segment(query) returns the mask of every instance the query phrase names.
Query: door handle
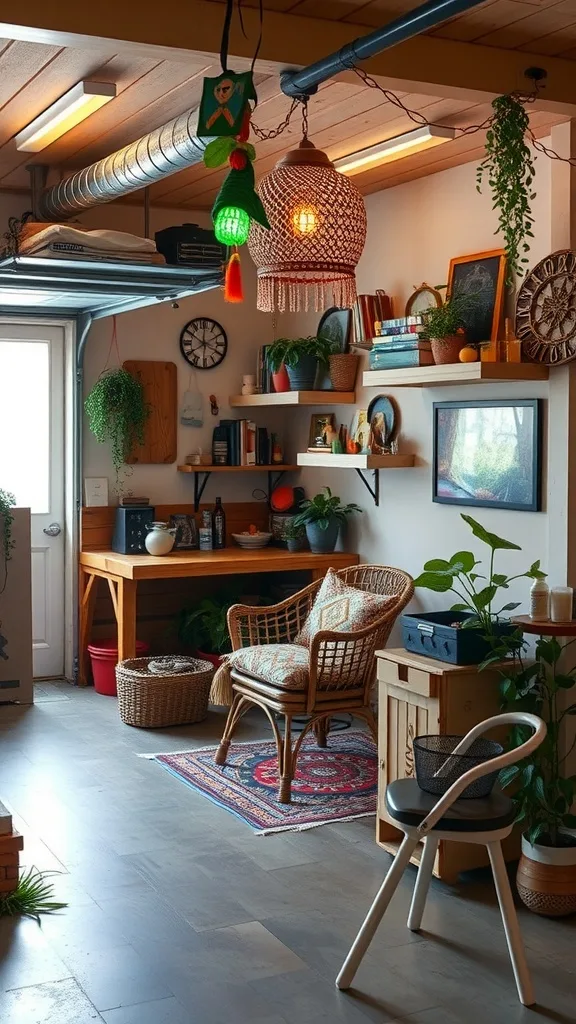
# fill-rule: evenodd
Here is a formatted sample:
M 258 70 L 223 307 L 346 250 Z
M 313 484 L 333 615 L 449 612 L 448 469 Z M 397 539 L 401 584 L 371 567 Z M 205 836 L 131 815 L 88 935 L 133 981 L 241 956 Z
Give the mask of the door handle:
M 61 526 L 57 523 L 51 523 L 48 527 L 43 529 L 44 534 L 51 537 L 55 537 L 61 534 Z

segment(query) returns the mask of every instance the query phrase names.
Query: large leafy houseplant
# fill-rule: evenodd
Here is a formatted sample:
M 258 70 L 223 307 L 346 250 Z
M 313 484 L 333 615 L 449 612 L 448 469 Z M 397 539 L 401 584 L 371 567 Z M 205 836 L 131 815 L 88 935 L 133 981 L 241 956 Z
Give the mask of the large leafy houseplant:
M 3 593 L 7 585 L 8 573 L 8 563 L 10 559 L 14 545 L 12 530 L 14 518 L 12 509 L 16 504 L 16 499 L 13 494 L 0 488 L 0 518 L 2 535 L 1 540 L 2 547 L 3 569 L 3 581 L 0 587 L 0 593 Z
M 229 595 L 225 597 L 204 597 L 195 607 L 182 609 L 178 619 L 177 630 L 180 641 L 196 650 L 216 655 L 221 655 L 232 651 L 227 622 L 227 611 L 237 598 Z
M 338 496 L 332 495 L 330 487 L 326 487 L 313 497 L 302 502 L 298 513 L 292 521 L 295 528 L 304 526 L 312 553 L 331 553 L 336 545 L 341 525 L 353 514 L 362 512 L 361 508 L 354 503 L 342 504 Z
M 145 399 L 143 384 L 122 367 L 109 370 L 102 374 L 91 390 L 85 401 L 85 410 L 89 419 L 91 431 L 100 443 L 109 443 L 117 481 L 120 470 L 136 444 L 144 443 L 144 428 L 150 413 L 150 409 Z
M 477 570 L 481 563 L 470 550 L 457 551 L 449 560 L 436 558 L 425 563 L 423 571 L 415 581 L 415 587 L 425 588 L 438 593 L 453 593 L 459 600 L 450 607 L 452 611 L 469 613 L 469 617 L 463 624 L 467 627 L 479 627 L 488 638 L 495 635 L 494 625 L 498 623 L 503 612 L 510 612 L 519 607 L 519 602 L 508 602 L 497 608 L 501 591 L 506 591 L 515 579 L 541 579 L 546 575 L 540 568 L 540 561 L 535 561 L 527 571 L 511 576 L 495 571 L 496 552 L 502 550 L 521 550 L 520 546 L 491 533 L 469 515 L 461 514 L 461 518 L 469 525 L 474 536 L 489 548 L 489 561 L 487 570 L 483 572 Z M 501 642 L 504 648 L 509 642 L 511 652 L 515 649 L 516 641 L 502 637 Z
M 324 364 L 328 364 L 329 357 L 332 352 L 332 342 L 325 337 L 309 336 L 294 339 L 280 338 L 271 344 L 267 352 L 267 360 L 273 372 L 278 372 L 283 363 L 288 368 L 295 368 L 303 357 L 308 356 Z
M 536 197 L 532 189 L 535 172 L 532 153 L 525 138 L 530 126 L 528 113 L 521 99 L 513 95 L 502 95 L 493 100 L 493 120 L 486 134 L 486 155 L 477 170 L 477 188 L 480 192 L 486 176 L 492 193 L 493 207 L 498 213 L 498 229 L 504 237 L 508 271 L 508 283 L 512 283 L 513 274 L 522 274 L 528 261 L 526 254 L 530 247 L 525 238 L 532 238 L 533 220 L 530 203 Z

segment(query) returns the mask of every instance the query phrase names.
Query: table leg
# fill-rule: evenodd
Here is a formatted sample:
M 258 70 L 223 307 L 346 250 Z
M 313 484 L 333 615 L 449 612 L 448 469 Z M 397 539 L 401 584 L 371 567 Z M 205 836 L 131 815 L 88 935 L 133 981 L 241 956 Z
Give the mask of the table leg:
M 78 666 L 78 686 L 84 686 L 88 685 L 90 673 L 89 656 L 87 648 L 90 641 L 97 590 L 98 577 L 80 567 L 80 581 L 79 588 L 80 592 L 79 611 Z
M 136 657 L 136 599 L 137 585 L 136 581 L 120 577 L 118 583 L 118 661 Z

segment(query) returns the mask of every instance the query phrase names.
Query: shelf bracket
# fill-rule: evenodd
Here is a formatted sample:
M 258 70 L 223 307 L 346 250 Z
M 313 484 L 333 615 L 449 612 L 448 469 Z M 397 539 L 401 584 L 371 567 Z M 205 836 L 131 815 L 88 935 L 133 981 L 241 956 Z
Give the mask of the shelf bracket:
M 194 471 L 194 511 L 198 512 L 201 499 L 207 482 L 211 474 L 210 472 Z
M 370 493 L 374 501 L 374 503 L 378 508 L 379 504 L 379 469 L 375 468 L 373 471 L 373 487 L 368 478 L 364 475 L 364 471 L 358 467 L 354 467 L 356 472 Z
M 270 469 L 267 474 L 268 480 L 268 504 L 270 505 L 272 491 L 275 489 L 286 470 L 281 470 L 275 471 Z

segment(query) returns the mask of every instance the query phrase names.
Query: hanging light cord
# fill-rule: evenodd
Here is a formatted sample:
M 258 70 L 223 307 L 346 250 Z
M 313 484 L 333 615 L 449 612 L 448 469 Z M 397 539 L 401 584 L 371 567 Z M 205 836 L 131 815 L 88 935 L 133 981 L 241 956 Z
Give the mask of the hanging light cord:
M 381 85 L 363 69 L 351 65 L 346 68 L 355 73 L 367 87 L 375 89 L 383 94 L 388 102 L 400 109 L 418 126 L 449 129 L 455 132 L 457 137 L 467 136 L 490 129 L 494 122 L 496 115 L 490 114 L 482 123 L 465 126 L 456 126 L 430 120 L 423 113 L 411 109 L 395 93 Z M 308 116 L 307 112 L 308 98 L 293 98 L 286 117 L 276 128 L 266 131 L 251 122 L 251 127 L 257 137 L 264 141 L 275 138 L 282 134 L 288 127 L 298 104 L 303 104 L 302 125 L 304 138 L 308 138 Z M 564 157 L 537 139 L 532 129 L 528 128 L 526 133 L 531 144 L 539 152 L 552 159 L 576 166 L 576 157 Z M 533 90 L 529 92 L 515 92 L 511 94 L 526 106 L 536 102 L 541 92 L 541 85 L 537 81 Z

